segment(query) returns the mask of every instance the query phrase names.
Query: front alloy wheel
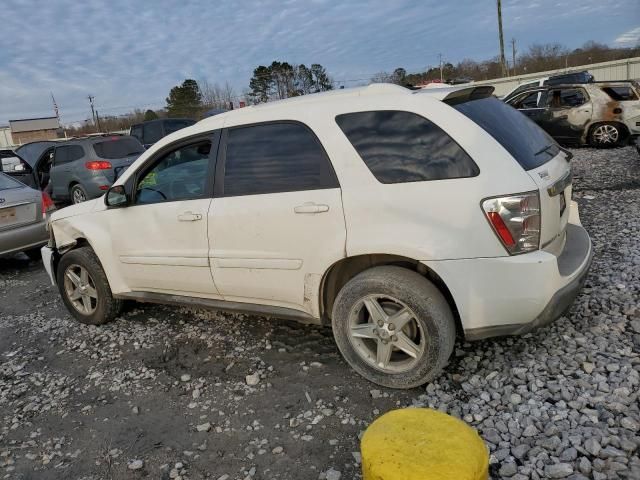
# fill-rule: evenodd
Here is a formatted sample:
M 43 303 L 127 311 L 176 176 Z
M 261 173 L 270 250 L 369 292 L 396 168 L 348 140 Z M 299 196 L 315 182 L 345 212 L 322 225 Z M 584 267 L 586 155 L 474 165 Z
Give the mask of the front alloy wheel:
M 76 264 L 72 264 L 66 268 L 64 276 L 64 286 L 67 297 L 74 308 L 83 315 L 90 315 L 94 313 L 98 304 L 98 295 L 93 278 L 85 268 Z

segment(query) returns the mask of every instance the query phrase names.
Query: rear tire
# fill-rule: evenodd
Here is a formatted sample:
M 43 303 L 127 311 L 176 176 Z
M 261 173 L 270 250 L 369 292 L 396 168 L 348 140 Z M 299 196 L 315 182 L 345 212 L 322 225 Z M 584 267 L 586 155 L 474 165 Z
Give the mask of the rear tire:
M 73 204 L 83 203 L 88 200 L 88 195 L 85 189 L 80 184 L 76 184 L 71 187 L 70 192 L 70 199 Z
M 122 306 L 122 301 L 114 298 L 111 291 L 106 275 L 96 255 L 90 247 L 81 247 L 64 254 L 60 260 L 57 271 L 57 284 L 64 303 L 68 310 L 79 322 L 92 325 L 100 325 L 112 321 L 120 313 Z
M 626 135 L 623 129 L 617 123 L 602 123 L 592 127 L 590 134 L 590 141 L 591 145 L 597 148 L 612 148 L 621 145 Z
M 333 309 L 332 327 L 336 343 L 345 360 L 361 375 L 372 382 L 386 387 L 406 389 L 419 386 L 430 381 L 440 374 L 447 362 L 454 348 L 456 333 L 455 321 L 448 303 L 437 287 L 417 272 L 396 266 L 380 266 L 364 271 L 349 281 L 338 294 Z

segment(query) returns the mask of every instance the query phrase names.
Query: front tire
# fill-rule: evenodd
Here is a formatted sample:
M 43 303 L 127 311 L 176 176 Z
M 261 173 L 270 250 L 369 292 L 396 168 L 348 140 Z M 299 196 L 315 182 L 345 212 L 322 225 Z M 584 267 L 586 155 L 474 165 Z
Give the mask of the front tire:
M 614 123 L 601 123 L 592 128 L 590 136 L 590 142 L 592 146 L 599 148 L 610 148 L 618 146 L 621 144 L 625 136 L 623 131 L 620 126 Z
M 386 387 L 407 389 L 419 386 L 432 380 L 443 370 L 454 348 L 456 332 L 454 317 L 446 300 L 437 287 L 417 272 L 396 266 L 380 266 L 364 271 L 349 281 L 338 294 L 333 309 L 332 327 L 336 343 L 345 360 L 361 375 L 372 382 Z
M 120 312 L 122 305 L 122 301 L 114 298 L 111 291 L 106 275 L 96 255 L 90 247 L 81 247 L 64 254 L 60 260 L 57 271 L 57 283 L 64 303 L 68 310 L 79 322 L 92 325 L 100 325 L 113 320 Z
M 85 189 L 80 184 L 76 184 L 71 187 L 70 192 L 70 198 L 72 203 L 75 204 L 82 203 L 88 200 L 88 195 Z

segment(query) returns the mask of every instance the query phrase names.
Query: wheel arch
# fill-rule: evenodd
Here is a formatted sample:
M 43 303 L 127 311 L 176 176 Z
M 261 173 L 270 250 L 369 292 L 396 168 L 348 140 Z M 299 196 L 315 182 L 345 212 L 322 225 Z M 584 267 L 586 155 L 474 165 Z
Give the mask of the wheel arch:
M 459 336 L 464 334 L 461 320 L 457 305 L 450 290 L 441 277 L 432 269 L 417 260 L 405 256 L 389 254 L 364 254 L 355 256 L 343 258 L 332 265 L 325 273 L 321 281 L 319 298 L 321 317 L 323 324 L 330 324 L 333 306 L 339 292 L 346 283 L 360 273 L 374 267 L 389 265 L 399 266 L 419 273 L 432 282 L 442 293 L 450 307 L 456 323 L 456 330 Z

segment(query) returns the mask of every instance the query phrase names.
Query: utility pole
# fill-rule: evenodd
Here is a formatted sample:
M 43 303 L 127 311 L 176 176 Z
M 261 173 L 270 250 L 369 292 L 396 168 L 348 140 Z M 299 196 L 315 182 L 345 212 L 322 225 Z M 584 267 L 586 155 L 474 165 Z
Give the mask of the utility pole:
M 502 21 L 501 0 L 497 0 L 498 20 L 499 33 L 500 53 L 500 62 L 503 76 L 508 76 L 508 72 L 506 67 L 506 63 L 504 47 L 504 43 Z
M 97 110 L 96 109 L 95 116 L 96 114 L 97 128 L 97 132 L 101 132 L 102 130 L 100 124 L 99 114 Z
M 513 37 L 511 41 L 512 45 L 512 64 L 513 76 L 516 76 L 516 41 Z
M 96 119 L 94 107 L 93 100 L 95 97 L 91 95 L 87 95 L 89 100 L 92 113 L 92 119 L 94 124 L 94 128 L 96 125 Z
M 442 54 L 440 53 L 438 54 L 439 58 L 440 77 L 440 82 L 443 83 L 443 67 Z

